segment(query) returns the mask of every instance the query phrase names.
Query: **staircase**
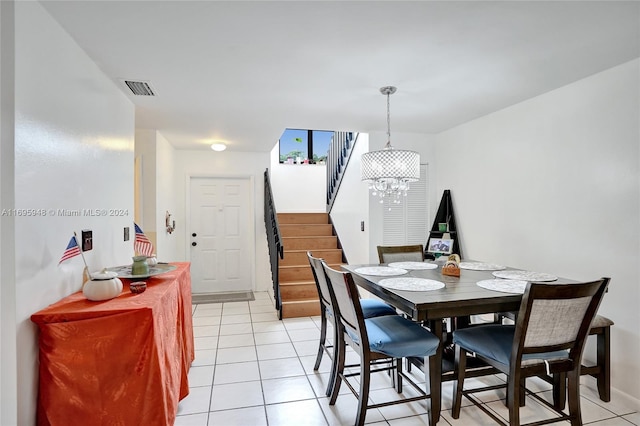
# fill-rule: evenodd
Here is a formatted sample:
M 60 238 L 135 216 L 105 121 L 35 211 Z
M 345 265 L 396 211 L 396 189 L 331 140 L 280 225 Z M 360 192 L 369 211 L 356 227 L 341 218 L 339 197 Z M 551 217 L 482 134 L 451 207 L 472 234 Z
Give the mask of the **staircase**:
M 343 255 L 327 213 L 277 213 L 284 250 L 284 257 L 279 263 L 278 271 L 281 301 L 281 308 L 282 318 L 288 318 L 320 315 L 320 305 L 316 286 L 307 256 L 307 251 L 311 251 L 314 256 L 322 258 L 332 267 L 339 269 L 339 265 L 343 263 Z

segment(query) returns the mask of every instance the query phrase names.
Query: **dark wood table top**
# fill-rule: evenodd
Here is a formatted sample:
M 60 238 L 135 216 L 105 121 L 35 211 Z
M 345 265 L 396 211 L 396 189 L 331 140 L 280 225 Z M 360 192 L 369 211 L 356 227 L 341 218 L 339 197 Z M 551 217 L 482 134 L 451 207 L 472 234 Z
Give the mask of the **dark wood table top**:
M 445 287 L 437 290 L 425 291 L 406 291 L 390 289 L 381 286 L 377 283 L 383 279 L 393 277 L 383 276 L 364 275 L 356 272 L 358 268 L 370 266 L 384 266 L 377 264 L 373 265 L 341 265 L 342 269 L 351 273 L 356 284 L 409 315 L 416 321 L 434 320 L 452 317 L 518 310 L 523 295 L 489 290 L 478 286 L 477 282 L 482 280 L 493 279 L 492 271 L 460 270 L 460 277 L 443 275 L 441 271 L 443 265 L 439 264 L 437 269 L 421 270 L 409 270 L 408 273 L 397 277 L 414 277 L 435 280 L 444 283 Z M 576 281 L 561 278 L 552 283 L 570 284 Z

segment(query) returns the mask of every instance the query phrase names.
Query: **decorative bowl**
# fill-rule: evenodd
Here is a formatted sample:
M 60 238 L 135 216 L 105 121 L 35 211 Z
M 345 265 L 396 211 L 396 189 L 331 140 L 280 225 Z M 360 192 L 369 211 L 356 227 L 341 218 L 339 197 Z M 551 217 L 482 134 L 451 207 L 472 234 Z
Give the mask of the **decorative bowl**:
M 129 286 L 131 293 L 137 294 L 141 293 L 145 291 L 147 286 L 145 281 L 137 281 L 135 282 L 131 282 Z

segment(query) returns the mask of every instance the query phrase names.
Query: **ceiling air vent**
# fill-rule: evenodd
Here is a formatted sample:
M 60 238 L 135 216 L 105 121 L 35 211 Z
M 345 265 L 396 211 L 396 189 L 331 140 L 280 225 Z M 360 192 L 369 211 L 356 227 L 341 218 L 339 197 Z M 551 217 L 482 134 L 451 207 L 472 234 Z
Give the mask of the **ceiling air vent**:
M 148 82 L 138 81 L 124 80 L 124 82 L 134 95 L 139 96 L 155 96 L 155 92 Z

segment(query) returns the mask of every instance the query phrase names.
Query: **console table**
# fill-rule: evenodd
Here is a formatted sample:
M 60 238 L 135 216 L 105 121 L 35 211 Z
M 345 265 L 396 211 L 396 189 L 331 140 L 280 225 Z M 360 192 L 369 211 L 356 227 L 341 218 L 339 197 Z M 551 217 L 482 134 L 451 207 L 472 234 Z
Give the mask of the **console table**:
M 39 425 L 96 424 L 133 425 L 173 425 L 179 401 L 189 393 L 187 374 L 194 357 L 191 298 L 190 263 L 174 263 L 176 270 L 148 278 L 146 291 L 140 294 L 130 293 L 128 280 L 123 280 L 123 291 L 117 298 L 101 302 L 88 301 L 79 291 L 32 315 L 31 320 L 39 326 L 39 391 L 37 409 L 37 421 Z

